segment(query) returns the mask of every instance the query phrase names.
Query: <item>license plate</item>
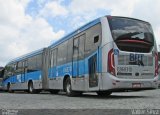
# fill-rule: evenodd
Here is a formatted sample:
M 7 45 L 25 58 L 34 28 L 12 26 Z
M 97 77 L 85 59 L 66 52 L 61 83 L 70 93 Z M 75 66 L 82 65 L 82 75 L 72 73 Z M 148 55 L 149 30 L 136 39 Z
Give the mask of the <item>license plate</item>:
M 135 88 L 141 88 L 141 84 L 139 83 L 132 83 L 132 87 Z

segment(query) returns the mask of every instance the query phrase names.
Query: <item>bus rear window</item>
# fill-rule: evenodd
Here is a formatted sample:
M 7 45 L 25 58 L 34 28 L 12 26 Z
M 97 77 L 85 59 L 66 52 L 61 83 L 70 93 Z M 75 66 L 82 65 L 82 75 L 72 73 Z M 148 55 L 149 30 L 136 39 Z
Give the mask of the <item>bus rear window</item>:
M 154 44 L 154 39 L 152 29 L 149 23 L 142 21 L 134 19 L 129 18 L 113 17 L 112 18 L 108 18 L 112 35 L 115 42 L 120 50 L 124 51 L 137 52 L 150 52 Z

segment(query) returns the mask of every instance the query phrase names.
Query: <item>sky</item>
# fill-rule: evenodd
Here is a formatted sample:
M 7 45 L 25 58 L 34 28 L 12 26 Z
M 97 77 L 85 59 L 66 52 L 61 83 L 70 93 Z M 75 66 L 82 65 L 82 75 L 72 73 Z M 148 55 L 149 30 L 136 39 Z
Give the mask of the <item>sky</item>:
M 4 66 L 12 59 L 30 52 L 41 48 L 46 47 L 62 37 L 88 22 L 105 15 L 122 16 L 136 18 L 146 21 L 151 23 L 155 36 L 158 46 L 160 43 L 160 39 L 158 35 L 160 35 L 160 0 L 0 0 L 0 53 L 1 51 L 0 60 L 0 66 Z

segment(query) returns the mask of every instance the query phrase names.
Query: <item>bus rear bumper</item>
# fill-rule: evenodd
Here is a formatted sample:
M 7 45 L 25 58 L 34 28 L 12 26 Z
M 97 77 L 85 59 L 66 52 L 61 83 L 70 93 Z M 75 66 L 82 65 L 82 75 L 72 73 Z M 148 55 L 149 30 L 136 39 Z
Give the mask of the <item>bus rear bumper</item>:
M 145 90 L 154 89 L 158 88 L 158 76 L 152 79 L 121 79 L 116 77 L 109 74 L 110 75 L 104 76 L 106 77 L 101 79 L 103 79 L 102 83 L 103 82 L 102 86 L 100 90 L 108 90 L 119 91 L 123 90 L 121 91 L 130 90 Z M 109 80 L 110 82 L 110 83 L 108 82 Z
M 153 82 L 149 81 L 128 81 L 127 83 L 123 81 L 119 81 L 121 82 L 116 83 L 118 82 L 113 82 L 112 88 L 111 89 L 115 91 L 118 90 L 145 90 L 154 89 L 158 88 L 158 84 L 157 86 L 158 83 Z

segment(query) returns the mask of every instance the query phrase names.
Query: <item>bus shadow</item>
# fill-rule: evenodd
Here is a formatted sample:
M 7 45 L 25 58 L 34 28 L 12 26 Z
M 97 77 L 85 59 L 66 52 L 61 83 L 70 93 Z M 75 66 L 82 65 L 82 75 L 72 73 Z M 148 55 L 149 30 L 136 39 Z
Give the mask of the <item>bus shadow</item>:
M 153 98 L 150 96 L 143 96 L 129 95 L 119 95 L 113 94 L 109 96 L 101 96 L 94 94 L 96 95 L 88 94 L 84 94 L 82 95 L 76 96 L 80 98 L 95 99 L 133 99 L 146 98 Z
M 143 98 L 153 98 L 151 96 L 147 96 L 141 95 L 143 96 L 135 95 L 125 95 L 125 93 L 122 94 L 124 95 L 121 95 L 114 93 L 109 96 L 100 96 L 95 93 L 83 93 L 82 95 L 78 95 L 73 97 L 68 97 L 71 98 L 78 98 L 93 99 L 134 99 L 138 98 L 136 99 Z M 42 92 L 37 94 L 38 95 L 50 95 L 57 96 L 55 95 L 60 96 L 66 96 L 67 97 L 66 93 L 64 92 L 60 92 L 57 94 L 52 94 L 49 92 Z M 29 95 L 27 94 L 31 95 L 35 95 L 36 94 L 31 94 L 27 92 L 21 91 L 16 91 L 13 93 L 9 93 L 11 94 L 22 94 Z M 3 93 L 7 93 L 9 92 L 1 92 Z

